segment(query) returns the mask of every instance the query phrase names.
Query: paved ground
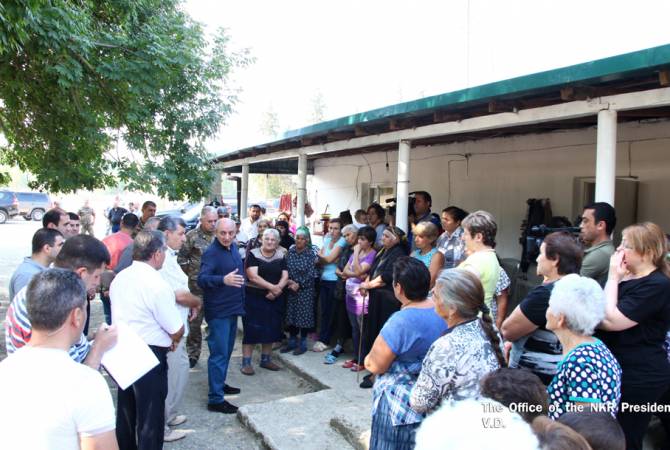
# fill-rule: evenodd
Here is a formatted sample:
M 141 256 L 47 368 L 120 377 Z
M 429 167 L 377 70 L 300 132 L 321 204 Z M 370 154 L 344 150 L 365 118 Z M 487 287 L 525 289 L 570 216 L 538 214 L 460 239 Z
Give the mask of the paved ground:
M 166 449 L 258 449 L 262 448 L 295 449 L 330 449 L 367 448 L 365 433 L 369 427 L 370 391 L 359 389 L 356 374 L 336 366 L 323 365 L 323 354 L 310 352 L 297 358 L 291 355 L 278 360 L 283 370 L 275 373 L 257 367 L 256 375 L 247 378 L 238 371 L 241 361 L 241 347 L 238 339 L 228 376 L 228 384 L 242 388 L 242 393 L 227 399 L 241 408 L 237 416 L 207 412 L 206 407 L 207 395 L 206 344 L 198 366 L 191 370 L 183 412 L 190 419 L 178 428 L 187 432 L 188 436 L 183 440 L 164 445 Z M 4 319 L 8 304 L 7 287 L 12 273 L 23 257 L 29 254 L 31 237 L 40 224 L 19 219 L 0 226 L 0 320 Z M 102 322 L 102 305 L 97 299 L 92 303 L 91 322 L 92 329 Z M 0 360 L 5 358 L 3 326 L 0 349 Z M 110 389 L 116 398 L 114 383 L 110 381 Z

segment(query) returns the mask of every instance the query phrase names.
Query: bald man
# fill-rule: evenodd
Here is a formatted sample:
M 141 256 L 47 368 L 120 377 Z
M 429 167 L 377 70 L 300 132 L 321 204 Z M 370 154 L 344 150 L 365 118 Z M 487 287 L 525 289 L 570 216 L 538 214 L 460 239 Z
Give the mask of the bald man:
M 209 333 L 207 338 L 210 355 L 208 361 L 208 372 L 209 390 L 207 407 L 209 411 L 230 414 L 236 413 L 238 408 L 224 399 L 224 394 L 236 394 L 241 390 L 226 385 L 226 375 L 236 336 L 238 317 L 244 314 L 244 290 L 243 263 L 235 240 L 236 232 L 236 223 L 226 217 L 216 221 L 215 239 L 202 255 L 200 270 L 197 281 L 203 293 L 204 315 L 209 327 Z

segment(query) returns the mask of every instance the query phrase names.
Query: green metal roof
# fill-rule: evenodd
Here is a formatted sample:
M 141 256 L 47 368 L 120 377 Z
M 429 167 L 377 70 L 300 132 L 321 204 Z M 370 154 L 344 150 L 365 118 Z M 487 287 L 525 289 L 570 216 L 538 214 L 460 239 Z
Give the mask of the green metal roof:
M 510 98 L 549 90 L 564 86 L 583 83 L 606 82 L 633 76 L 637 73 L 644 73 L 670 66 L 670 44 L 660 46 L 565 67 L 532 74 L 478 86 L 401 103 L 323 122 L 297 129 L 284 132 L 281 138 L 275 141 L 221 155 L 216 159 L 228 159 L 232 156 L 256 148 L 268 147 L 298 138 L 349 128 L 354 126 L 401 116 L 410 116 L 432 110 L 451 108 L 496 99 Z

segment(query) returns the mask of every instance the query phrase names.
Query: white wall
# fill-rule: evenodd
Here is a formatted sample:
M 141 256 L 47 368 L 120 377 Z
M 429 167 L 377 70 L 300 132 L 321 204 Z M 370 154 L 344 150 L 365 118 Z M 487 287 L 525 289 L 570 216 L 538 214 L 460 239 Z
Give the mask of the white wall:
M 573 178 L 595 176 L 596 129 L 575 130 L 502 138 L 497 138 L 438 146 L 413 148 L 411 152 L 411 175 L 410 190 L 428 190 L 433 196 L 433 211 L 437 212 L 449 205 L 457 205 L 469 211 L 484 209 L 494 214 L 498 223 L 498 252 L 503 257 L 520 257 L 520 246 L 518 240 L 528 198 L 550 198 L 554 215 L 572 217 Z M 670 209 L 667 199 L 670 194 L 670 121 L 620 124 L 618 129 L 617 176 L 637 176 L 639 180 L 638 207 L 638 221 L 652 220 L 670 232 Z M 325 158 L 316 161 L 313 188 L 309 198 L 315 202 L 315 211 L 320 214 L 328 203 L 330 212 L 335 214 L 346 209 L 353 211 L 361 207 L 361 183 L 380 184 L 395 184 L 397 151 L 336 158 Z

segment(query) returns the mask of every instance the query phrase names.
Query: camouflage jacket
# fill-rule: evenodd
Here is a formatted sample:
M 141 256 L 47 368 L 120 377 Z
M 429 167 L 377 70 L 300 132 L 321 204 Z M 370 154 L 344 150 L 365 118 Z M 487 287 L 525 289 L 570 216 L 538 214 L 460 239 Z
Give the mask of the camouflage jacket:
M 178 255 L 178 262 L 188 277 L 189 290 L 195 295 L 202 296 L 202 291 L 197 284 L 197 280 L 200 269 L 201 261 L 201 257 L 207 247 L 210 245 L 214 238 L 214 233 L 210 234 L 204 233 L 199 226 L 186 234 L 186 240 L 181 249 Z
M 93 208 L 85 206 L 83 206 L 83 207 L 79 209 L 78 214 L 80 218 L 81 223 L 85 225 L 94 223 L 95 212 Z

